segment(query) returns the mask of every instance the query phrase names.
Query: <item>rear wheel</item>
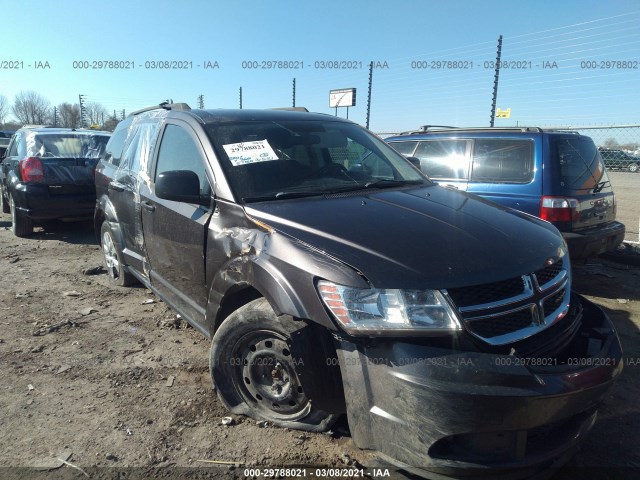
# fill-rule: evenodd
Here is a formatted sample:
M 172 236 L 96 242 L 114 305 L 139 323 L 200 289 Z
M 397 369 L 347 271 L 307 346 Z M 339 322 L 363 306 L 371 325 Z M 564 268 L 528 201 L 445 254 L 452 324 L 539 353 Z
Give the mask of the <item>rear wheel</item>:
M 638 172 L 639 168 L 639 165 L 636 163 L 632 163 L 628 165 L 628 170 L 633 173 L 634 173 Z
M 296 370 L 296 361 L 291 352 L 292 334 L 302 327 L 289 316 L 277 317 L 269 304 L 263 297 L 238 309 L 225 320 L 214 335 L 211 348 L 210 365 L 211 376 L 219 397 L 223 404 L 234 413 L 246 415 L 257 420 L 266 420 L 278 426 L 309 431 L 325 431 L 339 416 L 314 408 L 312 400 L 303 389 Z
M 31 219 L 27 217 L 21 212 L 16 208 L 14 199 L 13 195 L 9 195 L 10 209 L 11 214 L 12 218 L 12 231 L 16 237 L 25 237 L 31 235 L 33 232 L 33 223 Z
M 122 260 L 122 255 L 118 247 L 108 222 L 104 221 L 102 225 L 101 230 L 101 243 L 106 267 L 111 283 L 120 286 L 129 286 L 135 283 L 135 277 L 124 268 Z

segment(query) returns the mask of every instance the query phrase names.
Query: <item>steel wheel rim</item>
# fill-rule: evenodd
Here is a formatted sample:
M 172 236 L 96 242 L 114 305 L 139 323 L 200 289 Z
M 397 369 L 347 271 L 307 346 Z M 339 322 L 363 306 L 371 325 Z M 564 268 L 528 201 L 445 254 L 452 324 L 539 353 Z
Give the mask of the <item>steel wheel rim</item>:
M 282 420 L 294 421 L 304 417 L 310 412 L 311 405 L 301 385 L 295 369 L 295 361 L 290 352 L 285 336 L 273 331 L 260 330 L 246 334 L 235 343 L 231 357 L 233 361 L 233 382 L 245 401 L 253 406 L 267 418 Z
M 103 234 L 103 252 L 107 269 L 108 272 L 111 278 L 116 279 L 119 277 L 119 263 L 115 246 L 113 241 L 108 231 Z

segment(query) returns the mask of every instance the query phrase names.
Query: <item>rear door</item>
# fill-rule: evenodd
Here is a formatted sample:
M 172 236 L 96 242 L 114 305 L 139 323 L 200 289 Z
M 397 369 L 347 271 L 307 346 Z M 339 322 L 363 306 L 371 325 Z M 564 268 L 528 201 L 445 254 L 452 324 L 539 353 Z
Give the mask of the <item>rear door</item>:
M 205 265 L 206 232 L 212 212 L 211 207 L 167 200 L 159 198 L 155 195 L 155 183 L 160 173 L 177 170 L 190 170 L 195 172 L 200 179 L 201 195 L 211 195 L 211 184 L 206 171 L 206 156 L 197 136 L 190 126 L 178 120 L 171 120 L 165 126 L 158 149 L 156 160 L 149 170 L 150 182 L 144 185 L 140 192 L 140 199 L 142 210 L 142 220 L 149 273 L 152 285 L 161 292 L 165 300 L 191 320 L 203 325 L 208 293 L 206 286 Z
M 455 139 L 444 138 L 438 139 L 421 140 L 412 155 L 420 160 L 420 167 L 423 173 L 440 185 L 464 191 L 467 190 L 470 167 L 471 140 L 465 139 Z
M 549 190 L 545 187 L 546 194 L 566 196 L 578 200 L 577 216 L 576 214 L 568 231 L 579 231 L 604 225 L 615 220 L 615 205 L 613 189 L 600 154 L 591 138 L 584 136 L 576 135 L 558 136 L 551 137 L 550 144 L 550 153 L 553 157 L 550 162 L 545 160 L 545 164 L 551 174 L 548 178 Z

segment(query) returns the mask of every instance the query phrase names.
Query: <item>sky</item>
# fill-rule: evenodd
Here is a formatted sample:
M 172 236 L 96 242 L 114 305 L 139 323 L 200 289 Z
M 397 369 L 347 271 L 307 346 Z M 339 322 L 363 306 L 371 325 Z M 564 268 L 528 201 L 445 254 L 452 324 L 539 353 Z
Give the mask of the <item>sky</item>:
M 366 124 L 369 65 L 373 61 L 370 126 L 374 132 L 400 132 L 424 125 L 485 126 L 490 122 L 498 38 L 503 37 L 496 107 L 511 111 L 510 118 L 496 118 L 496 126 L 519 125 L 559 126 L 640 124 L 640 0 L 501 1 L 363 0 L 235 0 L 191 0 L 181 1 L 152 0 L 95 2 L 34 0 L 29 2 L 0 0 L 3 12 L 11 12 L 11 21 L 3 21 L 0 61 L 0 93 L 12 103 L 16 93 L 33 89 L 54 104 L 77 103 L 79 93 L 88 101 L 101 103 L 109 112 L 133 111 L 169 99 L 196 107 L 202 94 L 205 108 L 238 108 L 241 86 L 243 108 L 289 107 L 293 101 L 293 78 L 296 83 L 296 104 L 317 112 L 336 114 L 328 102 L 331 89 L 356 88 L 356 106 L 337 110 L 338 115 Z

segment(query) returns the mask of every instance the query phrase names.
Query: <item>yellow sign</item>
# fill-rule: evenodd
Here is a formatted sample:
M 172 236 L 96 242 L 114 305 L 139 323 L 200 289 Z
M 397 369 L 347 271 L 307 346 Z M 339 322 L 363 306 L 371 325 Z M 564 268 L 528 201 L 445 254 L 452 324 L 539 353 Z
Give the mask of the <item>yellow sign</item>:
M 508 108 L 504 110 L 501 110 L 499 107 L 496 112 L 496 118 L 510 118 L 511 110 L 511 108 Z

